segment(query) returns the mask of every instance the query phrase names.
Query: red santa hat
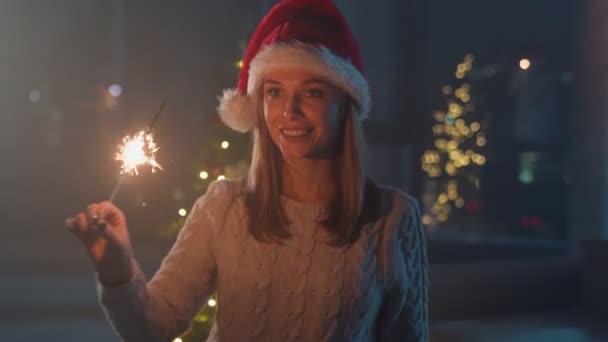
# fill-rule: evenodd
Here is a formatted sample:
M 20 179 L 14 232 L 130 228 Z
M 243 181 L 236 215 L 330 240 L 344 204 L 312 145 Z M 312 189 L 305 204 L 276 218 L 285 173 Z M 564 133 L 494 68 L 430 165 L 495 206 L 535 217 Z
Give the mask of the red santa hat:
M 342 14 L 331 0 L 284 0 L 272 8 L 256 29 L 247 48 L 239 76 L 237 88 L 225 90 L 219 100 L 218 112 L 223 122 L 236 131 L 247 132 L 256 125 L 259 93 L 265 74 L 274 69 L 292 66 L 305 67 L 325 78 L 330 83 L 342 89 L 354 101 L 353 112 L 360 120 L 366 117 L 371 107 L 371 99 L 368 83 L 364 76 L 359 47 Z

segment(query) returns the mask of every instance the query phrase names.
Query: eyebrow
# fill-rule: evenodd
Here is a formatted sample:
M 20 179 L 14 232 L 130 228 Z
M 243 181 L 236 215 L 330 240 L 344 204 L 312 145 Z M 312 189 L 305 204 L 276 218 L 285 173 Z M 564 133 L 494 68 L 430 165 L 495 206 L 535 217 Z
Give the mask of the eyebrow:
M 301 83 L 306 84 L 310 84 L 319 83 L 330 86 L 329 85 L 331 84 L 326 80 L 324 79 L 310 79 L 303 82 Z M 263 84 L 269 84 L 280 85 L 283 83 L 282 82 L 275 80 L 271 79 L 267 79 L 265 80 L 264 80 Z

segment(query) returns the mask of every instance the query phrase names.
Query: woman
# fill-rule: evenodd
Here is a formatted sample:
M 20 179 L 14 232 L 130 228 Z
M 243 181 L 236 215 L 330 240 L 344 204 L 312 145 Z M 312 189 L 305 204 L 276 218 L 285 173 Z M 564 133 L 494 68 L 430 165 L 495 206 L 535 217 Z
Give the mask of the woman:
M 95 267 L 100 301 L 115 330 L 127 341 L 168 341 L 184 332 L 201 306 L 214 291 L 218 293 L 219 311 L 209 340 L 223 341 L 420 341 L 428 341 L 426 246 L 416 201 L 395 189 L 378 186 L 365 178 L 361 160 L 360 122 L 369 112 L 370 98 L 367 82 L 363 76 L 358 47 L 341 14 L 330 0 L 287 0 L 274 7 L 259 25 L 248 46 L 237 89 L 225 91 L 218 108 L 222 120 L 231 127 L 242 132 L 253 131 L 253 154 L 249 174 L 243 179 L 212 182 L 205 195 L 197 200 L 173 247 L 152 279 L 148 283 L 133 256 L 124 214 L 109 202 L 89 205 L 86 212 L 66 221 L 66 227 L 82 240 Z

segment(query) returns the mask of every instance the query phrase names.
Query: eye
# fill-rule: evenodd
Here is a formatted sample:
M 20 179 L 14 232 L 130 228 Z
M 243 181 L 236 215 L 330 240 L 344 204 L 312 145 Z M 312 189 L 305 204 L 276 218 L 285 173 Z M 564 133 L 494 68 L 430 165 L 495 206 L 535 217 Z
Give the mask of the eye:
M 324 96 L 324 92 L 322 89 L 316 88 L 310 88 L 305 91 L 305 96 L 307 97 L 316 98 L 320 98 Z
M 276 87 L 272 87 L 267 90 L 267 94 L 271 97 L 277 97 L 281 95 L 282 93 L 281 89 Z

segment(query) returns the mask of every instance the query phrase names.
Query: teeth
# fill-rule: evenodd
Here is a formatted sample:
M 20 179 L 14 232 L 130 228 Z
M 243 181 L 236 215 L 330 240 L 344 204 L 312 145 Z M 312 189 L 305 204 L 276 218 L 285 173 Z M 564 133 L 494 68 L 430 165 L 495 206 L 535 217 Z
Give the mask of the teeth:
M 300 136 L 305 135 L 308 133 L 307 130 L 282 130 L 283 133 L 288 136 Z

